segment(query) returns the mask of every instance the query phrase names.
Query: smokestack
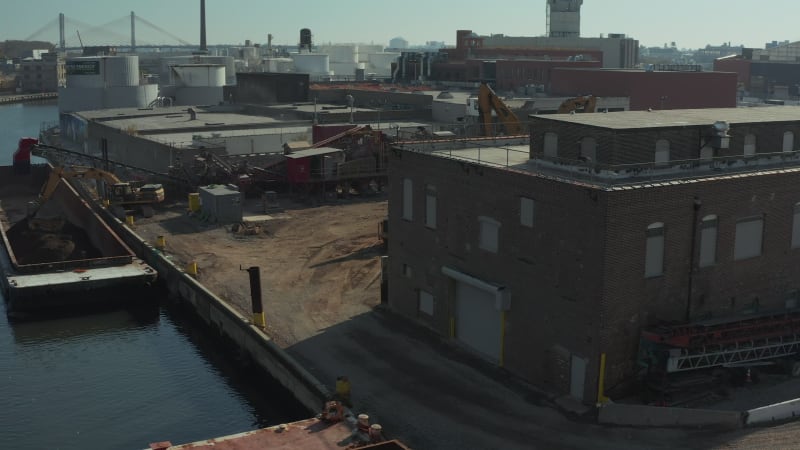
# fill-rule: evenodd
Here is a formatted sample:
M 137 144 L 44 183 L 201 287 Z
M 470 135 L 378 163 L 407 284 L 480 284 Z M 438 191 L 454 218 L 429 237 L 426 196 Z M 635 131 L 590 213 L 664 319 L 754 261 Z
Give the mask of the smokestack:
M 60 41 L 59 43 L 61 52 L 64 53 L 65 51 L 65 17 L 63 13 L 59 13 L 59 37 Z
M 205 8 L 205 0 L 200 0 L 200 52 L 207 52 L 206 33 Z
M 131 26 L 131 51 L 133 54 L 136 50 L 135 28 L 135 15 L 133 11 L 132 10 L 130 14 Z

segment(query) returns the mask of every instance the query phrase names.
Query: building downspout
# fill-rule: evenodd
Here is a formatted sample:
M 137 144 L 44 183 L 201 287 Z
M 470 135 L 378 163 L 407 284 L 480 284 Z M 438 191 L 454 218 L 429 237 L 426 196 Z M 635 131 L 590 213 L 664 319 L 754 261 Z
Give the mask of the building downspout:
M 691 319 L 692 299 L 692 287 L 693 283 L 695 244 L 699 212 L 702 202 L 696 195 L 693 202 L 693 209 L 690 244 L 690 255 L 688 276 L 687 297 L 685 316 L 685 322 L 689 323 Z

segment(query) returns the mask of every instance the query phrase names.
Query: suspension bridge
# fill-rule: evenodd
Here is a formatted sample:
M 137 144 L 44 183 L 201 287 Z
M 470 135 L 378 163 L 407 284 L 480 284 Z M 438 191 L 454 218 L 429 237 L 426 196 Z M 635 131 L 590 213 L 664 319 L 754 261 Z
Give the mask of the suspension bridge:
M 31 41 L 42 41 L 55 42 L 57 46 L 66 49 L 76 49 L 93 46 L 98 46 L 159 48 L 168 47 L 197 47 L 197 46 L 146 19 L 131 12 L 130 15 L 123 16 L 101 25 L 92 25 L 61 14 L 38 29 L 24 40 Z M 120 31 L 128 29 L 129 33 L 125 34 Z M 139 35 L 149 37 L 142 40 Z

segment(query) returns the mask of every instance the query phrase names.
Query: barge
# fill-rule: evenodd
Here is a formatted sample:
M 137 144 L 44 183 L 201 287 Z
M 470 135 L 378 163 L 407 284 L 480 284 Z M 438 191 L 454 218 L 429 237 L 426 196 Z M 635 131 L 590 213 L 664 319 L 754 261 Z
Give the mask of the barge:
M 46 202 L 38 204 L 40 190 L 48 179 L 51 169 L 50 165 L 25 165 L 21 168 L 15 159 L 15 166 L 0 166 L 0 262 L 2 293 L 7 303 L 6 312 L 12 316 L 23 316 L 28 313 L 67 309 L 93 305 L 120 305 L 140 293 L 138 288 L 145 288 L 156 280 L 157 272 L 137 256 L 66 180 L 62 179 Z

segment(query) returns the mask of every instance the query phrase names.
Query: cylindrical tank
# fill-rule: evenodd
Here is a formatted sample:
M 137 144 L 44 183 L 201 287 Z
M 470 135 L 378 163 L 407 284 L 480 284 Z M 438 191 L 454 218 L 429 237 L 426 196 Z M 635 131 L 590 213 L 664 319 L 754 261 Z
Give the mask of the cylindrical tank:
M 126 87 L 139 85 L 139 72 L 138 55 L 128 56 L 105 56 L 68 58 L 65 64 L 67 87 L 87 87 L 91 88 L 112 87 Z
M 330 57 L 330 61 L 340 63 L 356 63 L 358 60 L 358 53 L 359 49 L 358 45 L 344 44 L 346 45 L 338 45 L 320 46 L 318 50 L 321 53 L 327 53 Z
M 379 53 L 373 53 L 369 54 L 368 63 L 368 71 L 373 72 L 379 75 L 389 75 L 391 72 L 391 64 L 398 60 L 400 54 L 392 52 L 381 52 Z
M 176 77 L 176 84 L 186 87 L 220 87 L 225 85 L 225 67 L 221 65 L 203 64 L 190 64 L 188 65 L 176 65 L 172 67 Z
M 262 69 L 266 72 L 280 73 L 284 73 L 293 71 L 294 67 L 294 61 L 290 58 L 262 58 Z
M 328 74 L 330 71 L 329 55 L 325 54 L 310 54 L 305 53 L 301 54 L 293 54 L 292 58 L 294 61 L 295 71 L 300 73 L 319 74 Z

